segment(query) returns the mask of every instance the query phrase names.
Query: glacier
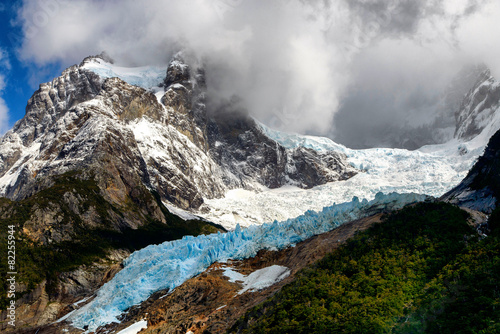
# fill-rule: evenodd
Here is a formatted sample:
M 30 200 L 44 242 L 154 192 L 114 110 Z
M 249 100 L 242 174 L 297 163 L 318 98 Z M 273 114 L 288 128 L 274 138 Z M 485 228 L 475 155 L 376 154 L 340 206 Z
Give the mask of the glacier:
M 356 197 L 350 202 L 329 206 L 318 212 L 308 211 L 296 218 L 242 228 L 238 224 L 232 232 L 196 236 L 186 236 L 181 239 L 156 245 L 151 245 L 134 253 L 124 261 L 124 267 L 114 278 L 99 289 L 94 299 L 81 308 L 73 312 L 67 319 L 74 327 L 92 331 L 103 325 L 118 321 L 118 317 L 130 307 L 141 303 L 156 291 L 166 289 L 173 290 L 187 280 L 203 272 L 214 262 L 224 262 L 230 259 L 242 259 L 255 256 L 261 249 L 277 250 L 285 248 L 316 235 L 329 231 L 346 222 L 361 218 L 382 210 L 397 210 L 411 203 L 427 200 L 429 196 L 417 194 L 378 193 L 372 201 L 360 200 Z
M 196 214 L 230 229 L 237 225 L 246 226 L 274 220 L 285 220 L 299 215 L 308 210 L 318 210 L 334 202 L 339 203 L 348 201 L 355 196 L 372 200 L 378 192 L 419 193 L 439 197 L 461 182 L 477 159 L 483 152 L 491 136 L 500 126 L 500 122 L 493 121 L 480 135 L 469 141 L 453 140 L 445 144 L 425 146 L 415 151 L 410 151 L 403 149 L 377 148 L 358 150 L 350 149 L 327 138 L 286 133 L 271 129 L 262 124 L 259 125 L 265 134 L 287 148 L 304 147 L 322 152 L 331 150 L 344 153 L 349 163 L 360 170 L 358 174 L 347 180 L 328 183 L 308 189 L 303 189 L 289 185 L 275 189 L 263 189 L 259 192 L 242 189 L 229 190 L 223 198 L 204 199 L 209 211 L 201 211 Z

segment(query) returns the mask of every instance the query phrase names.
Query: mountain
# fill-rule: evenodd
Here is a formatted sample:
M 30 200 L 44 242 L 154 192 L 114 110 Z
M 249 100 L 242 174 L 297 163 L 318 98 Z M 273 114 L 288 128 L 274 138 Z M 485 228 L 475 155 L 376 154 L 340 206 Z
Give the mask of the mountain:
M 487 94 L 486 90 L 491 90 L 490 97 L 492 102 L 499 99 L 493 91 L 495 81 L 491 76 L 489 69 L 483 64 L 465 66 L 456 74 L 442 92 L 438 92 L 434 98 L 413 97 L 412 102 L 405 106 L 410 110 L 400 110 L 406 112 L 405 116 L 401 115 L 397 122 L 387 118 L 385 122 L 375 121 L 361 133 L 354 135 L 341 129 L 334 135 L 334 139 L 353 148 L 364 148 L 383 147 L 400 148 L 415 150 L 427 145 L 443 144 L 455 138 L 469 140 L 476 134 L 480 133 L 485 124 L 477 124 L 475 131 L 468 136 L 464 136 L 467 125 L 464 121 L 477 105 L 471 105 L 466 96 L 477 95 L 476 89 L 483 84 L 482 93 Z M 348 115 L 340 114 L 338 121 L 339 126 L 346 122 L 350 122 Z M 367 96 L 376 105 L 385 98 L 378 96 Z M 353 104 L 352 108 L 365 97 L 362 95 L 348 102 Z M 479 95 L 471 99 L 477 102 L 483 101 Z M 471 123 L 482 122 L 477 118 L 467 120 Z M 360 108 L 367 108 L 360 102 Z M 388 106 L 377 106 L 381 109 Z M 484 106 L 480 106 L 481 111 Z
M 3 230 L 14 225 L 17 237 L 16 250 L 20 265 L 18 278 L 19 323 L 41 324 L 54 318 L 62 307 L 92 293 L 118 271 L 116 267 L 132 251 L 187 235 L 197 235 L 226 231 L 221 227 L 179 209 L 202 209 L 206 199 L 221 197 L 233 187 L 255 190 L 276 188 L 288 184 L 307 189 L 328 182 L 348 179 L 357 173 L 357 169 L 347 163 L 345 155 L 335 152 L 319 152 L 305 148 L 288 149 L 266 135 L 258 124 L 242 110 L 235 110 L 234 101 L 220 103 L 213 109 L 208 108 L 204 69 L 178 53 L 166 67 L 125 68 L 116 65 L 105 56 L 89 57 L 69 68 L 51 82 L 42 84 L 28 101 L 25 117 L 0 139 L 0 224 Z M 2 280 L 6 279 L 6 254 L 1 254 Z M 5 287 L 1 286 L 1 307 L 6 308 Z M 4 233 L 0 240 L 6 243 L 7 237 Z M 182 215 L 185 219 L 180 218 L 172 212 Z
M 460 107 L 455 114 L 456 124 L 455 137 L 459 139 L 470 140 L 482 132 L 492 121 L 497 122 L 496 112 L 500 107 L 500 82 L 496 81 L 489 69 L 483 69 L 475 83 L 463 100 Z
M 493 78 L 489 70 L 485 68 L 479 78 L 464 99 L 459 110 L 456 114 L 457 123 L 455 136 L 462 140 L 468 140 L 481 137 L 489 138 L 488 144 L 482 156 L 478 159 L 465 178 L 459 185 L 443 195 L 442 199 L 458 205 L 485 212 L 489 214 L 493 211 L 497 204 L 497 200 L 500 196 L 499 163 L 500 134 L 497 130 L 500 124 L 500 83 Z
M 349 221 L 426 199 L 428 195 L 439 196 L 460 182 L 483 150 L 490 135 L 500 128 L 495 102 L 497 83 L 486 73 L 467 95 L 457 115 L 456 138 L 446 144 L 423 147 L 418 150 L 386 149 L 352 150 L 325 138 L 282 133 L 268 128 L 247 114 L 236 97 L 228 101 L 214 100 L 208 95 L 207 78 L 202 64 L 188 52 L 175 54 L 167 66 L 121 67 L 104 55 L 86 58 L 79 64 L 69 68 L 51 82 L 41 85 L 28 102 L 25 117 L 0 139 L 0 197 L 0 227 L 15 226 L 18 235 L 16 247 L 19 264 L 19 323 L 27 328 L 45 325 L 74 310 L 67 320 L 79 328 L 104 325 L 132 306 L 143 302 L 161 289 L 175 289 L 186 280 L 201 273 L 215 261 L 252 257 L 260 250 L 282 249 Z M 288 271 L 275 268 L 260 275 L 283 276 Z M 2 273 L 7 272 L 5 254 L 0 256 Z M 4 308 L 8 300 L 3 298 L 0 305 Z M 404 194 L 382 195 L 396 191 Z M 125 292 L 124 285 L 134 287 Z M 8 242 L 4 234 L 0 241 Z
M 430 142 L 417 141 L 418 145 L 425 144 L 432 144 L 445 143 L 450 140 L 455 139 L 462 141 L 469 141 L 479 135 L 494 122 L 493 129 L 497 129 L 500 124 L 498 120 L 496 111 L 500 108 L 500 83 L 491 75 L 491 71 L 483 64 L 465 67 L 459 72 L 448 86 L 443 94 L 440 102 L 440 106 L 434 120 L 428 125 L 421 126 L 414 130 L 410 136 L 414 136 L 423 140 L 430 138 Z M 489 131 L 489 136 L 492 136 L 494 132 Z
M 178 53 L 168 65 L 161 82 L 153 82 L 161 77 L 157 71 L 141 69 L 134 74 L 138 76 L 151 75 L 141 81 L 130 74 L 130 70 L 114 66 L 100 57 L 88 57 L 78 66 L 72 66 L 51 82 L 40 86 L 28 103 L 25 116 L 0 141 L 0 195 L 15 200 L 27 198 L 51 183 L 51 177 L 70 171 L 85 171 L 81 178 L 89 179 L 93 173 L 106 198 L 115 203 L 123 203 L 127 194 L 139 183 L 159 193 L 162 199 L 185 209 L 201 207 L 204 198 L 221 197 L 226 190 L 233 188 L 255 189 L 261 187 L 276 188 L 288 183 L 307 188 L 328 182 L 346 179 L 356 174 L 356 170 L 349 166 L 341 154 L 330 152 L 322 154 L 302 148 L 288 150 L 265 135 L 251 118 L 242 112 L 234 112 L 230 102 L 208 112 L 204 68 L 187 65 Z M 119 78 L 121 71 L 126 73 L 121 76 L 136 85 L 132 85 Z

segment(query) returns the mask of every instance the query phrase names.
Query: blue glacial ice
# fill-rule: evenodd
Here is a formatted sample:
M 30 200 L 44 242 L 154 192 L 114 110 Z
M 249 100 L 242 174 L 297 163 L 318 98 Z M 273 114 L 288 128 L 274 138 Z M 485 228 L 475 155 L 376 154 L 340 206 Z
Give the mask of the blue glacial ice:
M 69 316 L 68 320 L 78 329 L 87 326 L 88 330 L 94 330 L 100 326 L 116 321 L 118 316 L 132 306 L 139 304 L 156 291 L 176 288 L 188 279 L 198 275 L 215 262 L 224 262 L 230 259 L 242 259 L 255 256 L 260 249 L 282 249 L 321 233 L 329 231 L 348 221 L 364 217 L 379 211 L 399 209 L 408 204 L 429 199 L 427 195 L 393 193 L 386 195 L 378 193 L 373 201 L 361 200 L 355 197 L 351 202 L 326 207 L 320 212 L 309 211 L 298 217 L 280 222 L 267 223 L 259 226 L 254 225 L 242 230 L 238 224 L 234 231 L 200 236 L 186 236 L 179 240 L 149 246 L 134 253 L 124 261 L 124 268 L 109 282 L 99 289 L 94 300 Z

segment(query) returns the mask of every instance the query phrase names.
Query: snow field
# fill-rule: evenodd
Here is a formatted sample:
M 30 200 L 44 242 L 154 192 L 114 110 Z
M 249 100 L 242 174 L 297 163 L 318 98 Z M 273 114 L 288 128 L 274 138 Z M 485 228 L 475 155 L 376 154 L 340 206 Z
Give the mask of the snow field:
M 379 148 L 360 150 L 349 149 L 326 138 L 288 134 L 270 129 L 261 124 L 263 132 L 287 148 L 293 148 L 301 146 L 319 151 L 333 150 L 346 154 L 349 163 L 361 171 L 355 176 L 345 181 L 333 182 L 307 189 L 290 186 L 274 189 L 267 189 L 258 192 L 241 189 L 229 190 L 224 198 L 204 200 L 210 211 L 196 214 L 232 230 L 237 224 L 248 226 L 274 220 L 284 220 L 301 215 L 308 210 L 318 210 L 333 203 L 342 203 L 348 201 L 355 196 L 372 200 L 378 192 L 419 193 L 439 197 L 461 182 L 478 157 L 482 154 L 489 139 L 500 123 L 493 122 L 479 136 L 468 142 L 452 141 L 446 144 L 427 146 L 415 151 L 401 149 Z

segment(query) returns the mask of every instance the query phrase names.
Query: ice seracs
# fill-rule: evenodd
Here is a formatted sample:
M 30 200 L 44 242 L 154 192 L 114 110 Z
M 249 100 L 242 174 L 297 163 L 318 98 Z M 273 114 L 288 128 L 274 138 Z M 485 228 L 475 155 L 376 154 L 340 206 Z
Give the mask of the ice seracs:
M 477 136 L 469 141 L 455 139 L 445 144 L 426 146 L 418 150 L 411 151 L 403 149 L 379 148 L 354 150 L 338 144 L 327 138 L 285 133 L 271 129 L 262 124 L 259 125 L 265 134 L 287 148 L 303 147 L 321 152 L 328 151 L 340 152 L 346 155 L 348 163 L 361 171 L 349 179 L 324 184 L 306 190 L 290 185 L 275 189 L 262 189 L 256 192 L 242 189 L 228 191 L 224 198 L 205 200 L 210 209 L 208 213 L 198 213 L 209 220 L 216 221 L 229 228 L 233 228 L 237 223 L 246 226 L 276 219 L 282 220 L 297 216 L 310 209 L 319 210 L 333 202 L 339 203 L 348 201 L 354 196 L 371 199 L 379 192 L 387 193 L 394 192 L 404 193 L 413 192 L 439 197 L 454 187 L 463 179 L 478 157 L 482 154 L 490 136 L 500 127 L 500 123 L 492 122 Z

